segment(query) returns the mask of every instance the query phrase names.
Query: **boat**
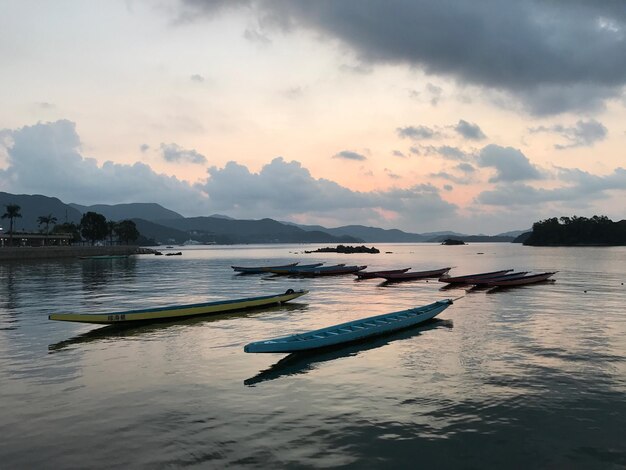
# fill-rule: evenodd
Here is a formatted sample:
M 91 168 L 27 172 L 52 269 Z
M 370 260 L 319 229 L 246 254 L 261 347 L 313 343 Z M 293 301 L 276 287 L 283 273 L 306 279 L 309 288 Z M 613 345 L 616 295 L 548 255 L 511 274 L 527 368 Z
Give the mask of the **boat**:
M 244 346 L 244 351 L 248 353 L 287 353 L 325 348 L 361 340 L 376 336 L 390 333 L 417 325 L 433 318 L 454 302 L 449 299 L 437 301 L 428 305 L 370 317 L 307 332 L 250 343 Z
M 316 268 L 321 266 L 325 263 L 312 263 L 314 264 L 301 265 L 282 267 L 275 267 L 268 270 L 267 272 L 277 275 L 291 274 L 298 271 Z M 344 266 L 343 264 L 340 266 Z
M 80 259 L 85 260 L 99 260 L 118 259 L 122 259 L 129 258 L 129 255 L 96 255 L 92 256 L 83 256 L 79 257 Z
M 271 269 L 286 268 L 297 266 L 298 262 L 288 264 L 275 266 L 256 266 L 252 267 L 236 266 L 230 266 L 233 270 L 243 274 L 254 274 L 265 273 L 270 272 Z
M 416 272 L 409 271 L 402 273 L 388 274 L 381 276 L 387 281 L 391 282 L 412 280 L 435 277 L 438 277 L 448 272 L 452 267 L 442 268 L 433 270 L 421 271 L 414 271 Z
M 506 269 L 504 270 L 482 273 L 471 274 L 451 277 L 451 276 L 440 277 L 438 280 L 441 282 L 452 284 L 471 284 L 471 281 L 477 279 L 482 279 L 495 278 L 506 274 L 514 270 L 512 269 Z
M 352 266 L 339 265 L 335 266 L 325 266 L 314 268 L 299 270 L 289 274 L 293 276 L 306 277 L 314 277 L 330 275 L 341 275 L 354 273 L 365 269 L 368 266 L 358 266 L 354 265 Z
M 548 280 L 552 276 L 557 272 L 545 272 L 543 273 L 534 274 L 508 279 L 497 279 L 486 283 L 487 286 L 492 287 L 502 287 L 517 286 L 531 284 L 540 282 Z
M 284 303 L 306 294 L 309 291 L 288 289 L 285 293 L 273 295 L 191 304 L 160 307 L 111 313 L 60 313 L 48 315 L 50 320 L 101 324 L 130 324 L 128 323 L 168 320 L 201 315 L 216 314 L 239 310 L 255 308 Z
M 526 271 L 521 272 L 517 272 L 506 274 L 493 278 L 483 278 L 473 279 L 468 282 L 468 284 L 472 284 L 475 286 L 486 286 L 489 282 L 511 280 L 516 279 L 524 276 L 529 273 Z
M 173 256 L 182 255 L 182 252 L 172 252 L 168 253 L 165 253 L 165 256 Z
M 410 270 L 412 268 L 405 268 L 403 269 L 390 270 L 372 271 L 362 271 L 354 273 L 359 279 L 369 279 L 381 277 L 388 274 L 393 274 L 404 273 Z

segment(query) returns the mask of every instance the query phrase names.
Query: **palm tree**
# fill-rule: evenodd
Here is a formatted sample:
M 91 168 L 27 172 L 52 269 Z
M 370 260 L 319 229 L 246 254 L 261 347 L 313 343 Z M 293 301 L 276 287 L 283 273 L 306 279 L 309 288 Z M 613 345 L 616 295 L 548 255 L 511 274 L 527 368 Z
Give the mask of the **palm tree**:
M 46 237 L 48 236 L 49 232 L 49 225 L 52 224 L 56 224 L 57 220 L 58 219 L 50 214 L 46 216 L 39 216 L 38 219 L 38 225 L 40 226 L 45 224 L 45 233 Z M 44 243 L 45 245 L 45 240 Z
M 9 246 L 13 246 L 13 227 L 15 218 L 21 218 L 22 216 L 20 212 L 21 208 L 18 204 L 9 204 L 5 205 L 6 211 L 1 218 L 4 219 L 8 218 L 10 222 L 9 237 Z

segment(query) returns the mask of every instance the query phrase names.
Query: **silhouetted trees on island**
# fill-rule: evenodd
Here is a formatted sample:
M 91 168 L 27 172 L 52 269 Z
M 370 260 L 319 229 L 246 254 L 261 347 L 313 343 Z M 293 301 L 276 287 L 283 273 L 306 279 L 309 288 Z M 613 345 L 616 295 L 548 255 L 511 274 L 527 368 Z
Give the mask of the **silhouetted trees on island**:
M 554 246 L 559 245 L 563 246 L 582 245 L 626 245 L 626 220 L 614 222 L 605 216 L 594 216 L 590 218 L 573 216 L 569 217 L 551 218 L 540 221 L 533 224 L 533 231 L 524 243 L 525 245 L 540 246 Z

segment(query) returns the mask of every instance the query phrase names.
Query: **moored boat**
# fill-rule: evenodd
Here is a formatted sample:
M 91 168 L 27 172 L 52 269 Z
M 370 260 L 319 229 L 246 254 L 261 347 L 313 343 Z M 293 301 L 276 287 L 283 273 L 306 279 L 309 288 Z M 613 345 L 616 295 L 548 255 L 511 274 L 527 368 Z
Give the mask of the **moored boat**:
M 526 276 L 526 275 L 510 279 L 496 279 L 486 283 L 487 286 L 492 287 L 504 287 L 526 285 L 540 282 L 548 280 L 552 276 L 557 272 L 545 272 L 543 273 L 533 274 Z
M 203 315 L 216 314 L 238 310 L 255 308 L 284 303 L 308 293 L 305 289 L 296 291 L 289 289 L 285 293 L 273 295 L 192 304 L 169 306 L 109 313 L 61 313 L 48 315 L 50 320 L 103 324 L 126 324 L 136 322 L 140 322 L 166 320 Z
M 454 302 L 449 299 L 445 299 L 423 306 L 365 318 L 303 333 L 249 343 L 244 347 L 244 351 L 250 353 L 286 353 L 324 348 L 361 340 L 371 337 L 389 333 L 417 325 L 433 318 Z
M 405 281 L 412 280 L 435 277 L 439 277 L 449 271 L 452 267 L 446 267 L 432 270 L 422 271 L 414 271 L 416 272 L 409 271 L 402 273 L 388 274 L 381 276 L 387 281 L 395 282 L 396 281 Z
M 354 273 L 359 279 L 369 279 L 382 277 L 388 274 L 395 274 L 404 273 L 410 270 L 410 268 L 405 268 L 403 269 L 390 270 L 372 271 L 362 271 Z
M 275 267 L 268 270 L 266 272 L 278 275 L 283 274 L 289 274 L 303 270 L 314 269 L 312 268 L 317 268 L 323 265 L 325 263 L 312 263 L 314 264 L 301 265 L 281 267 Z M 343 264 L 339 266 L 344 266 Z
M 449 283 L 470 284 L 472 280 L 478 280 L 482 279 L 495 278 L 506 274 L 514 270 L 512 269 L 507 269 L 503 270 L 483 273 L 478 273 L 459 276 L 447 276 L 438 278 L 439 282 Z
M 514 272 L 491 278 L 479 278 L 470 280 L 467 284 L 472 284 L 475 286 L 485 286 L 489 284 L 489 282 L 510 280 L 517 279 L 523 277 L 529 273 L 526 270 L 521 272 Z
M 352 266 L 338 265 L 340 266 L 333 266 L 323 267 L 325 266 L 310 269 L 298 270 L 296 272 L 290 273 L 292 276 L 309 277 L 325 276 L 334 275 L 341 275 L 354 273 L 365 269 L 368 266 L 358 266 L 354 265 Z
M 230 266 L 233 270 L 243 274 L 257 274 L 270 272 L 271 269 L 285 268 L 289 268 L 298 265 L 298 262 L 288 264 L 275 266 L 254 266 L 250 267 L 242 266 Z

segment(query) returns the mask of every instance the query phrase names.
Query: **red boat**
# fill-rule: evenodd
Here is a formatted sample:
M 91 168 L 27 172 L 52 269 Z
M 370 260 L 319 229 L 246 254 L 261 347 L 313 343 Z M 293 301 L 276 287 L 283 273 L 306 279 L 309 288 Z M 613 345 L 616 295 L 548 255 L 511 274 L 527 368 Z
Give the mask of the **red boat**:
M 524 285 L 541 282 L 549 279 L 553 275 L 557 272 L 546 272 L 537 274 L 509 279 L 496 279 L 486 283 L 487 286 L 492 287 L 503 287 Z
M 452 267 L 447 267 L 438 269 L 425 271 L 407 272 L 391 274 L 387 274 L 379 277 L 382 277 L 388 281 L 394 282 L 399 281 L 405 281 L 412 280 L 435 277 L 439 277 L 449 271 Z
M 471 281 L 476 280 L 492 278 L 496 278 L 504 275 L 514 270 L 510 269 L 495 271 L 491 272 L 471 274 L 467 275 L 450 277 L 448 276 L 439 278 L 439 282 L 449 283 L 466 284 L 472 284 Z
M 353 273 L 360 279 L 369 279 L 383 277 L 389 274 L 397 274 L 404 273 L 410 270 L 410 268 L 405 268 L 403 269 L 392 270 L 376 271 L 364 271 Z

